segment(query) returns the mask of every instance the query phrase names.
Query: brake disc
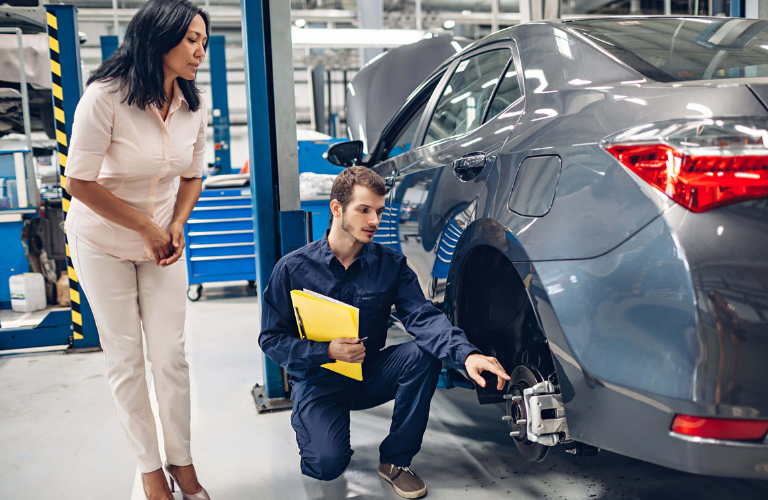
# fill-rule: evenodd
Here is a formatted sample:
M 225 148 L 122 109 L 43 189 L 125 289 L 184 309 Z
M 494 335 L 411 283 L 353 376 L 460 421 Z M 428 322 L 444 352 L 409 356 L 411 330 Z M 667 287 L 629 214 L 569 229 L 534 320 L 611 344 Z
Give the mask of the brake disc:
M 544 378 L 534 366 L 528 365 L 520 365 L 511 373 L 511 380 L 508 386 L 506 401 L 507 420 L 517 448 L 520 453 L 527 461 L 542 461 L 547 455 L 550 447 L 530 441 L 527 437 L 527 424 L 528 417 L 523 398 L 523 390 L 532 387 L 538 383 L 543 382 Z

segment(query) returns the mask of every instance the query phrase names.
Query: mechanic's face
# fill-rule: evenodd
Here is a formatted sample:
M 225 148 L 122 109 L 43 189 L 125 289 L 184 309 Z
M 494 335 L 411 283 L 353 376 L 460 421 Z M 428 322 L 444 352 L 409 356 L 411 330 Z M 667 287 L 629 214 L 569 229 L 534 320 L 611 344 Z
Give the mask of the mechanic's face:
M 367 188 L 360 186 L 355 186 L 353 194 L 353 198 L 346 208 L 342 210 L 341 223 L 341 229 L 356 241 L 363 244 L 371 243 L 381 220 L 383 210 L 385 206 L 385 196 L 377 194 Z
M 202 62 L 206 53 L 205 48 L 205 44 L 207 43 L 206 28 L 203 18 L 198 14 L 193 19 L 183 40 L 175 47 L 163 56 L 163 64 L 166 76 L 180 77 L 186 80 L 194 80 L 198 67 Z

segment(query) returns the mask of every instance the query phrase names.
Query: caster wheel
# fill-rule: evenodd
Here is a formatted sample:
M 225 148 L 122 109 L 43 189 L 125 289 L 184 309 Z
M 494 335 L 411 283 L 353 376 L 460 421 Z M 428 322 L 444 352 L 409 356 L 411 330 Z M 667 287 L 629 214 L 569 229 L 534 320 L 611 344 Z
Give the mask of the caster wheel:
M 194 301 L 199 300 L 202 294 L 202 284 L 196 284 L 188 287 L 187 294 L 189 300 Z
M 248 287 L 249 291 L 253 292 L 254 295 L 257 295 L 256 284 L 256 282 L 254 281 L 249 281 L 248 283 Z

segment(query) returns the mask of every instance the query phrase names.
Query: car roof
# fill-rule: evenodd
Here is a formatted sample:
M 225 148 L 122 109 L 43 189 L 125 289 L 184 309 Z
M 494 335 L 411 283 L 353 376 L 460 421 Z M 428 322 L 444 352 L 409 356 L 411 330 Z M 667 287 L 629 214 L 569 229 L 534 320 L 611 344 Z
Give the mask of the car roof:
M 659 15 L 639 15 L 629 16 L 589 16 L 566 19 L 554 19 L 528 22 L 506 28 L 493 33 L 473 43 L 448 59 L 435 69 L 425 81 L 430 79 L 437 73 L 444 71 L 452 62 L 473 50 L 502 40 L 515 39 L 517 43 L 525 43 L 525 37 L 519 37 L 521 31 L 545 26 L 551 28 L 562 29 L 601 20 L 615 20 L 625 22 L 635 20 L 649 21 L 667 19 L 688 19 L 692 16 L 676 15 L 667 16 Z M 713 20 L 721 21 L 727 18 L 696 16 L 697 20 Z

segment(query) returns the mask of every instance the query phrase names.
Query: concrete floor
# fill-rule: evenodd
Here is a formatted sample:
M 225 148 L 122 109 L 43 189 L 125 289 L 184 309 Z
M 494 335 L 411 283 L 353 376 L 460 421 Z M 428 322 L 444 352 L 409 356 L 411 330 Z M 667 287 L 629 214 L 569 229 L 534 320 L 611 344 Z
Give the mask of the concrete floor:
M 256 342 L 259 328 L 258 300 L 237 287 L 205 293 L 198 303 L 188 303 L 188 357 L 191 368 L 193 453 L 201 481 L 215 500 L 244 499 L 395 499 L 400 497 L 376 473 L 378 444 L 387 435 L 393 404 L 352 414 L 352 440 L 355 454 L 344 476 L 327 484 L 302 477 L 298 467 L 299 457 L 288 412 L 258 415 L 249 390 L 262 379 L 260 353 Z M 105 380 L 103 354 L 43 353 L 0 357 L 0 499 L 143 499 L 134 462 L 116 417 Z M 501 406 L 478 406 L 474 393 L 464 389 L 438 390 L 432 402 L 431 419 L 421 452 L 411 467 L 426 480 L 431 499 L 683 499 L 768 499 L 768 481 L 750 481 L 694 476 L 605 452 L 593 458 L 574 458 L 557 447 L 543 463 L 530 463 L 521 459 L 507 434 Z

